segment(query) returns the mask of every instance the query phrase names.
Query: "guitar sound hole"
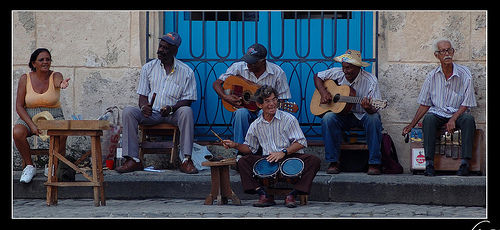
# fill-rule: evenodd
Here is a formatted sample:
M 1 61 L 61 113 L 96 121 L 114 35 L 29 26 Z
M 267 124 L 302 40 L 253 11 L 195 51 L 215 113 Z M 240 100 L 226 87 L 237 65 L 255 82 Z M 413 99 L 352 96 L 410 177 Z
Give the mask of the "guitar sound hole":
M 339 101 L 340 97 L 340 94 L 336 94 L 333 98 L 333 102 L 335 103 Z
M 243 95 L 243 98 L 245 101 L 249 101 L 251 97 L 251 94 L 249 92 L 245 92 Z

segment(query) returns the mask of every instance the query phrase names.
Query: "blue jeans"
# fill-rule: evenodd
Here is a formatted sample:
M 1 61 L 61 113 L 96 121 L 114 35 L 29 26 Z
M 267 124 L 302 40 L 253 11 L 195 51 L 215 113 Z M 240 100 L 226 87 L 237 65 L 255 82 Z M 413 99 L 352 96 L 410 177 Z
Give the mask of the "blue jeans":
M 251 123 L 262 113 L 261 110 L 255 111 L 257 112 L 252 112 L 245 108 L 239 108 L 241 109 L 237 109 L 234 113 L 234 116 L 232 124 L 233 128 L 233 141 L 237 143 L 242 144 L 244 143 L 247 132 Z
M 366 133 L 367 144 L 369 151 L 369 164 L 381 164 L 381 152 L 380 152 L 382 136 L 382 125 L 379 113 L 370 114 L 366 113 L 360 121 L 351 113 L 346 115 L 336 114 L 332 112 L 327 112 L 322 118 L 322 131 L 325 148 L 325 158 L 327 162 L 338 162 L 343 131 L 355 127 L 363 127 Z

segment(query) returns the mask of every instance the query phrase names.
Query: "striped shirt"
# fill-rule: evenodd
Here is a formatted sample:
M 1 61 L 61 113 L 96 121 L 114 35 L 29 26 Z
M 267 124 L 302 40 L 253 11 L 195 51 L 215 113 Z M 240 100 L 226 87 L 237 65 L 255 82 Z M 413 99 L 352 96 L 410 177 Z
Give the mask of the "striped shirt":
M 137 94 L 141 95 L 148 96 L 148 101 L 151 101 L 153 93 L 157 93 L 152 109 L 155 111 L 159 112 L 161 108 L 170 105 L 174 105 L 181 100 L 197 100 L 197 95 L 196 82 L 193 70 L 184 63 L 174 58 L 174 67 L 168 75 L 166 72 L 164 66 L 159 59 L 154 59 L 143 66 L 141 70 L 139 83 L 138 85 Z
M 259 85 L 268 85 L 272 87 L 277 90 L 278 94 L 278 99 L 290 99 L 291 95 L 285 72 L 277 65 L 266 60 L 266 69 L 262 75 L 258 79 L 254 73 L 249 71 L 246 62 L 242 61 L 234 63 L 227 69 L 226 73 L 222 74 L 219 78 L 220 80 L 225 81 L 228 76 L 233 75 L 238 75 L 255 83 Z
M 417 101 L 420 105 L 431 106 L 429 112 L 440 116 L 450 118 L 456 112 L 457 112 L 460 106 L 473 107 L 477 106 L 475 96 L 472 77 L 470 70 L 465 66 L 453 63 L 453 73 L 447 81 L 440 66 L 430 72 L 424 82 Z
M 262 114 L 255 121 L 251 123 L 245 138 L 244 144 L 248 145 L 253 153 L 256 153 L 260 145 L 263 151 L 263 156 L 269 155 L 270 152 L 278 152 L 288 147 L 295 142 L 297 142 L 307 148 L 307 142 L 305 137 L 296 118 L 289 113 L 278 110 L 277 111 L 273 119 L 269 122 L 264 119 Z M 303 148 L 296 153 L 304 153 Z
M 372 74 L 362 69 L 361 68 L 358 75 L 351 84 L 345 77 L 345 75 L 341 67 L 337 67 L 329 69 L 317 73 L 318 77 L 323 80 L 332 80 L 336 81 L 340 85 L 347 85 L 354 89 L 357 97 L 366 97 L 376 99 L 381 99 L 381 95 L 379 90 L 377 78 Z M 366 113 L 366 111 L 362 108 L 361 104 L 355 104 L 351 110 L 358 120 L 361 120 Z

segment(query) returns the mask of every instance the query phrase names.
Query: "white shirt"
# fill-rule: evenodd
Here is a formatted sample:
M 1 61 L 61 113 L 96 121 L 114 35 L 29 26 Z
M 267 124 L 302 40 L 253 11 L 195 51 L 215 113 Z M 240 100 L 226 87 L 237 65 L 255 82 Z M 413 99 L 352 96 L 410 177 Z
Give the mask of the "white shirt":
M 263 151 L 263 156 L 269 155 L 270 152 L 279 152 L 288 147 L 295 142 L 297 142 L 307 148 L 307 141 L 301 129 L 297 119 L 292 115 L 283 111 L 278 110 L 270 123 L 263 118 L 261 114 L 255 121 L 251 123 L 245 138 L 244 144 L 248 145 L 253 153 L 256 153 L 260 145 Z M 303 148 L 296 153 L 304 153 Z
M 376 99 L 381 99 L 381 97 L 378 85 L 378 81 L 376 77 L 372 74 L 362 69 L 361 68 L 358 75 L 355 80 L 351 83 L 346 79 L 341 67 L 336 67 L 319 72 L 318 71 L 317 75 L 320 79 L 325 80 L 332 80 L 337 81 L 339 85 L 347 85 L 353 88 L 356 92 L 356 97 L 366 97 Z M 361 106 L 361 104 L 355 104 L 351 110 L 358 120 L 361 120 L 366 113 L 366 112 Z
M 249 71 L 246 62 L 243 61 L 234 63 L 227 69 L 226 73 L 223 74 L 218 78 L 224 81 L 231 75 L 239 75 L 259 85 L 268 85 L 272 87 L 277 90 L 278 94 L 278 99 L 290 99 L 291 95 L 285 72 L 277 65 L 266 60 L 266 69 L 262 75 L 258 79 L 254 73 Z
M 429 112 L 443 117 L 450 118 L 456 112 L 457 112 L 460 106 L 473 107 L 477 106 L 475 98 L 472 76 L 470 71 L 467 67 L 453 63 L 453 73 L 447 81 L 441 67 L 439 66 L 428 74 L 426 79 L 423 84 L 418 99 L 417 103 L 427 106 L 431 106 Z
M 151 101 L 153 93 L 157 93 L 152 109 L 155 111 L 159 112 L 161 108 L 170 105 L 174 105 L 181 100 L 197 100 L 197 95 L 196 82 L 193 70 L 184 63 L 179 60 L 174 58 L 174 67 L 171 72 L 167 74 L 164 68 L 164 66 L 159 59 L 154 59 L 146 64 L 142 67 L 137 92 L 140 95 L 148 96 L 148 101 Z

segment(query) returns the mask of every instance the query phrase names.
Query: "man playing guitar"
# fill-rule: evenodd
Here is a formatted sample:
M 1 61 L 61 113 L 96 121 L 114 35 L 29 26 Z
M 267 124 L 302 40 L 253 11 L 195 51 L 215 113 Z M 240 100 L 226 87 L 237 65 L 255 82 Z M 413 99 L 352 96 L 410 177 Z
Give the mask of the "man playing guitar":
M 234 142 L 241 144 L 245 141 L 245 137 L 251 122 L 253 122 L 261 112 L 257 110 L 253 112 L 242 106 L 242 98 L 224 91 L 223 86 L 225 80 L 230 76 L 240 76 L 259 85 L 268 85 L 276 89 L 278 93 L 277 98 L 281 101 L 291 98 L 291 95 L 286 76 L 284 71 L 277 65 L 266 60 L 267 50 L 263 45 L 257 43 L 252 45 L 248 48 L 247 52 L 242 58 L 243 61 L 234 63 L 227 69 L 226 73 L 222 74 L 213 84 L 213 88 L 220 98 L 230 104 L 235 108 L 233 122 L 232 121 L 233 131 L 233 138 Z
M 322 71 L 315 74 L 314 79 L 315 86 L 321 95 L 320 103 L 325 104 L 332 103 L 333 96 L 325 87 L 325 80 L 334 80 L 340 85 L 347 85 L 354 89 L 357 97 L 364 97 L 360 104 L 355 104 L 350 112 L 346 114 L 342 113 L 337 114 L 330 111 L 322 114 L 322 131 L 325 148 L 325 158 L 330 164 L 327 173 L 336 174 L 340 172 L 338 163 L 338 159 L 343 130 L 352 128 L 362 126 L 366 132 L 367 142 L 369 153 L 369 164 L 368 175 L 376 175 L 380 174 L 381 154 L 380 150 L 382 135 L 382 126 L 380 116 L 377 109 L 370 103 L 370 99 L 381 99 L 377 78 L 372 74 L 360 68 L 370 65 L 362 61 L 360 52 L 355 50 L 347 50 L 345 54 L 334 58 L 335 61 L 342 63 L 342 68 L 333 68 Z

